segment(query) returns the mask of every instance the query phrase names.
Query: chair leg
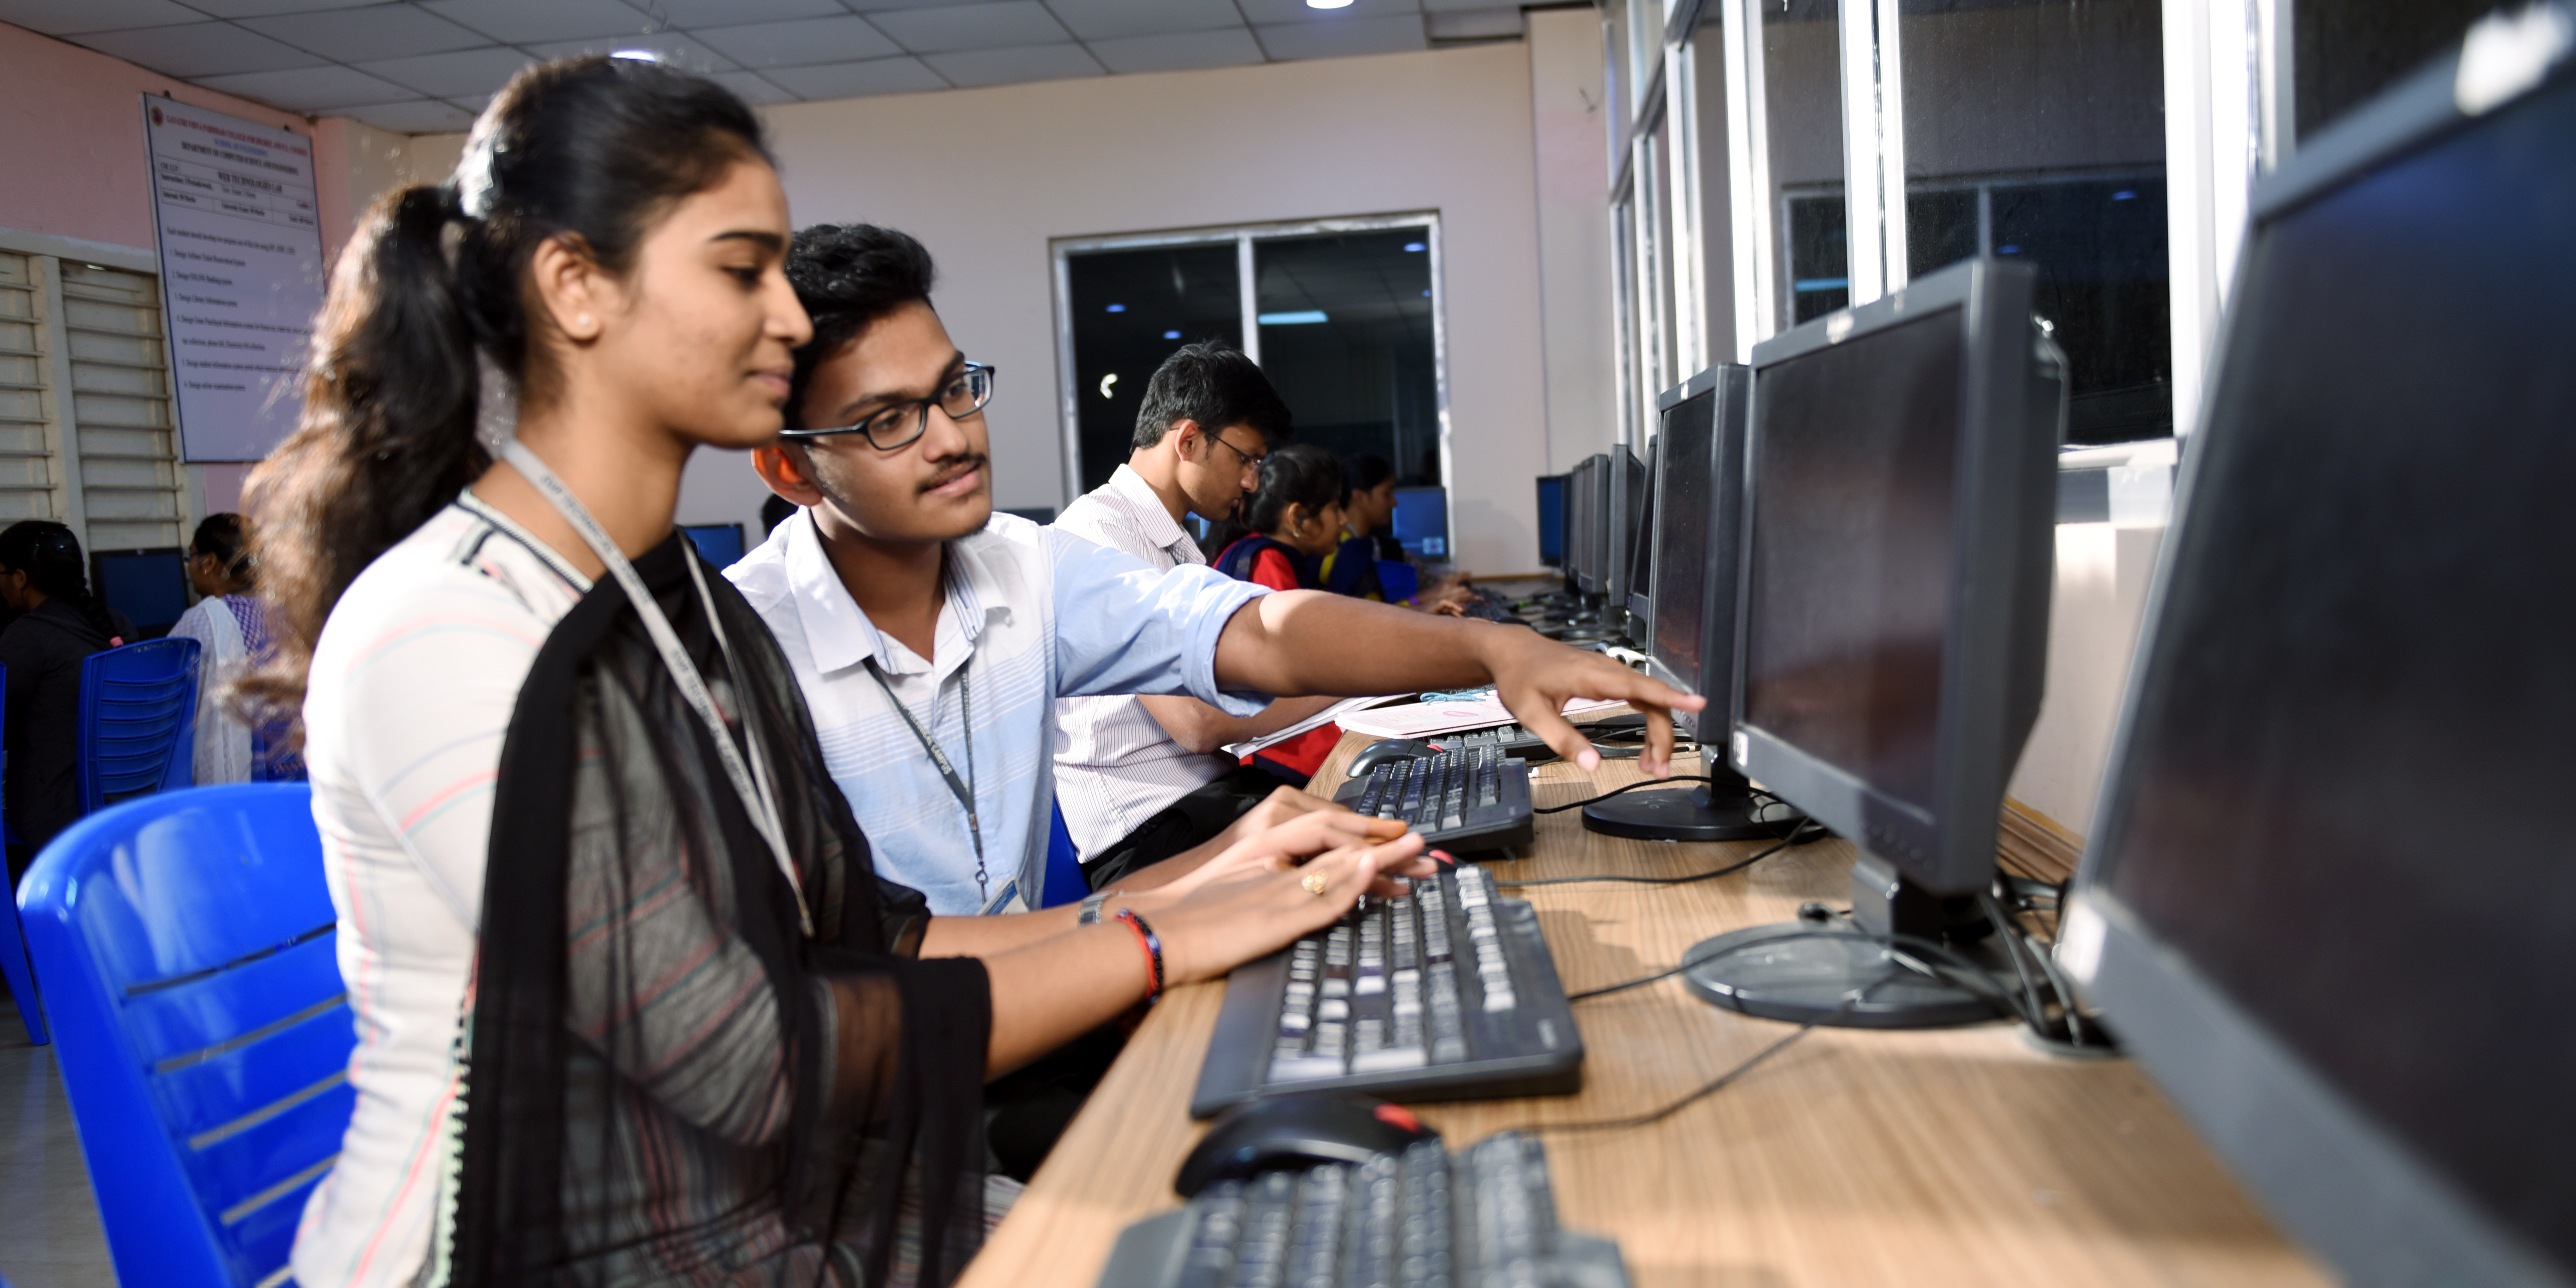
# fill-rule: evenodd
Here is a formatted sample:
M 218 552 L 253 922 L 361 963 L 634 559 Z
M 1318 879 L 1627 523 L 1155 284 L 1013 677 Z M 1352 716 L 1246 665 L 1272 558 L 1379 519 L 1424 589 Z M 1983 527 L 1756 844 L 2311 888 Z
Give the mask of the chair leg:
M 18 1007 L 30 1040 L 35 1045 L 49 1044 L 49 1037 L 43 1021 L 41 1003 L 35 988 L 32 970 L 24 945 L 20 920 L 14 897 L 0 898 L 0 974 L 5 974 L 8 987 Z

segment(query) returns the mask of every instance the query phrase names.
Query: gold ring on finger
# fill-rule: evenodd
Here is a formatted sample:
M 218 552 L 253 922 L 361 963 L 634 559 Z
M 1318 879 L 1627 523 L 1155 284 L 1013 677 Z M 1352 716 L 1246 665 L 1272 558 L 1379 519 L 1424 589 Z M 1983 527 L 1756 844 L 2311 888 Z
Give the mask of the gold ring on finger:
M 1300 882 L 1301 886 L 1311 894 L 1322 898 L 1327 892 L 1329 882 L 1322 873 L 1308 873 Z

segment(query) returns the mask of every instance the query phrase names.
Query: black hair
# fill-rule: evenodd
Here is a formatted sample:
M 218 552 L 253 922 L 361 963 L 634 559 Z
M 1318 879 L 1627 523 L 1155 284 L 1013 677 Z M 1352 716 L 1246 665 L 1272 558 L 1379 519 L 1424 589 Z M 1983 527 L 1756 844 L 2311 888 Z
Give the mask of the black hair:
M 928 303 L 936 271 L 928 250 L 904 232 L 865 224 L 820 224 L 797 232 L 784 270 L 813 325 L 812 339 L 795 351 L 791 390 L 785 409 L 789 427 L 813 428 L 802 419 L 804 397 L 817 366 L 875 323 L 911 302 Z
M 100 636 L 114 639 L 118 634 L 106 604 L 90 593 L 84 556 L 73 530 L 61 523 L 45 520 L 22 520 L 0 531 L 0 571 L 25 572 L 31 587 L 77 611 Z
M 255 579 L 255 564 L 246 524 L 240 514 L 226 512 L 207 515 L 196 528 L 190 543 L 190 553 L 213 556 L 223 568 L 225 576 L 247 585 Z
M 1364 453 L 1350 459 L 1347 464 L 1351 489 L 1355 492 L 1369 491 L 1394 478 L 1394 469 L 1388 459 L 1373 453 Z
M 1310 444 L 1293 444 L 1270 452 L 1259 469 L 1259 488 L 1242 502 L 1235 517 L 1220 523 L 1211 544 L 1220 550 L 1248 533 L 1271 534 L 1284 522 L 1290 505 L 1302 505 L 1310 515 L 1337 504 L 1346 504 L 1350 495 L 1349 481 L 1340 461 L 1324 448 Z
M 339 596 L 366 565 L 425 521 L 491 465 L 491 454 L 477 436 L 482 360 L 492 363 L 529 407 L 555 397 L 551 364 L 532 360 L 531 334 L 546 323 L 525 307 L 528 267 L 540 246 L 560 237 L 608 273 L 628 274 L 641 243 L 670 207 L 721 182 L 739 162 L 768 160 L 759 119 L 734 93 L 704 78 L 642 60 L 590 57 L 537 64 L 518 73 L 477 119 L 450 182 L 389 191 L 370 206 L 340 257 L 316 327 L 298 428 L 253 474 L 247 489 L 275 642 L 273 660 L 244 683 L 256 702 L 287 713 L 299 708 L 314 641 Z
M 1210 435 L 1244 424 L 1261 433 L 1272 448 L 1283 444 L 1294 431 L 1290 410 L 1259 366 L 1244 354 L 1213 340 L 1185 345 L 1165 360 L 1149 380 L 1130 445 L 1138 450 L 1158 444 L 1176 421 L 1193 420 Z

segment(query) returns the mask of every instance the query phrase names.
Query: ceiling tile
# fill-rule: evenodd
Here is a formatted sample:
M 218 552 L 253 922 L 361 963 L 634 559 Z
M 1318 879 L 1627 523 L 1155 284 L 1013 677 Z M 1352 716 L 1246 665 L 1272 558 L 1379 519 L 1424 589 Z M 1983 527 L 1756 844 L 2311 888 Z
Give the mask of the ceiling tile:
M 692 35 L 745 67 L 760 68 L 854 61 L 899 55 L 903 50 L 860 17 L 844 13 L 840 16 L 752 25 L 697 29 Z
M 907 56 L 829 65 L 766 70 L 763 77 L 808 100 L 819 100 L 928 91 L 948 88 L 948 82 L 918 60 Z
M 525 45 L 529 52 L 548 59 L 589 54 L 610 54 L 626 50 L 652 50 L 665 63 L 695 72 L 709 72 L 737 69 L 733 62 L 693 39 L 680 33 L 667 32 L 651 35 L 625 35 Z
M 383 4 L 387 0 L 186 0 L 190 6 L 211 16 L 231 19 L 236 18 L 301 13 L 325 10 L 352 8 Z
M 731 90 L 746 102 L 757 107 L 796 101 L 798 97 L 751 71 L 711 72 L 709 79 Z
M 1122 74 L 1182 70 L 1263 63 L 1264 54 L 1248 29 L 1238 26 L 1228 30 L 1181 32 L 1090 41 L 1087 48 L 1113 72 Z
M 321 65 L 324 59 L 227 23 L 209 22 L 80 35 L 74 42 L 167 75 L 188 78 L 244 72 L 280 70 Z
M 444 102 L 417 100 L 354 108 L 340 114 L 377 128 L 407 134 L 464 132 L 472 125 L 474 114 Z
M 1099 63 L 1078 45 L 1058 44 L 1015 48 L 987 49 L 927 55 L 922 59 L 952 83 L 961 87 L 972 87 L 1099 76 L 1106 73 Z
M 524 43 L 643 33 L 651 22 L 641 11 L 615 0 L 471 0 L 426 0 L 419 6 L 505 43 Z
M 1428 10 L 1425 16 L 1426 33 L 1434 40 L 1491 39 L 1520 37 L 1524 32 L 1522 12 L 1515 7 L 1499 8 Z
M 452 97 L 495 93 L 521 68 L 534 60 L 515 49 L 494 47 L 358 63 L 358 69 L 429 96 Z
M 666 17 L 668 26 L 697 34 L 701 28 L 774 22 L 802 18 L 840 15 L 849 12 L 836 0 L 658 0 L 660 11 Z
M 1272 59 L 1289 60 L 1352 56 L 1418 50 L 1428 48 L 1422 17 L 1417 13 L 1320 23 L 1299 23 L 1257 27 L 1256 31 L 1264 48 Z
M 1077 36 L 1085 41 L 1242 27 L 1243 19 L 1232 0 L 1050 0 L 1049 9 Z
M 317 113 L 330 108 L 394 102 L 417 97 L 412 91 L 343 66 L 333 66 L 237 74 L 198 78 L 194 83 L 207 88 L 264 101 L 296 112 Z
M 48 35 L 63 35 L 203 21 L 205 15 L 168 0 L 0 0 L 0 20 Z
M 491 44 L 486 37 L 407 4 L 389 4 L 364 8 L 240 20 L 241 26 L 343 63 L 452 51 Z
M 1417 0 L 1357 0 L 1343 8 L 1327 10 L 1310 9 L 1302 0 L 1237 0 L 1246 21 L 1256 26 L 1302 22 L 1353 23 L 1400 14 L 1411 14 L 1419 11 Z
M 1037 0 L 1005 0 L 1001 2 L 872 12 L 869 20 L 912 52 L 994 51 L 1070 41 L 1071 37 Z

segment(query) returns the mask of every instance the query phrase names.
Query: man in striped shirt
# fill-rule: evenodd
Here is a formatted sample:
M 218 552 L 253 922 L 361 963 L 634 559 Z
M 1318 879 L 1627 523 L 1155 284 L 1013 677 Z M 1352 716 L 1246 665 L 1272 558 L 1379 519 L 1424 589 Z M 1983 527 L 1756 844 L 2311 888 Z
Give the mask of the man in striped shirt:
M 1060 807 L 1093 889 L 1152 880 L 1135 874 L 1223 834 L 1240 816 L 1283 789 L 1277 777 L 1211 753 L 1296 723 L 1332 704 L 1331 697 L 1284 698 L 1247 718 L 1186 696 L 1062 697 L 1056 710 L 1063 733 L 1054 757 Z M 1192 512 L 1211 522 L 1227 518 L 1258 485 L 1258 464 L 1290 431 L 1290 411 L 1257 365 L 1241 353 L 1209 342 L 1176 350 L 1152 376 L 1140 409 L 1129 458 L 1102 487 L 1072 502 L 1052 526 L 1137 557 L 1161 571 L 1207 561 L 1180 521 Z

